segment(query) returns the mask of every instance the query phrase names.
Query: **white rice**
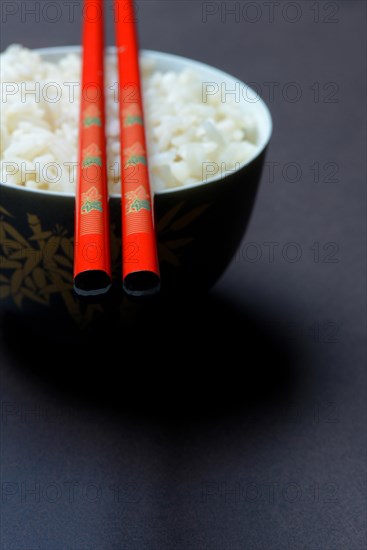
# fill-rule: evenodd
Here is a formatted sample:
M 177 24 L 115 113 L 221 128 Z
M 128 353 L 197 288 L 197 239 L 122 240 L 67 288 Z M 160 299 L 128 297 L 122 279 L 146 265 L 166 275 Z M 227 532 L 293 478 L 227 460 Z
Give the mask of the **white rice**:
M 0 181 L 29 188 L 74 193 L 77 174 L 78 132 L 81 62 L 79 55 L 66 55 L 57 63 L 46 62 L 36 52 L 17 46 L 11 46 L 0 56 L 1 74 L 1 114 Z M 155 191 L 200 182 L 218 176 L 219 169 L 229 172 L 253 156 L 256 149 L 256 125 L 254 119 L 243 111 L 241 105 L 228 95 L 223 103 L 220 93 L 207 96 L 203 102 L 203 84 L 197 71 L 188 68 L 177 73 L 156 71 L 151 58 L 141 58 L 143 81 L 145 118 L 151 182 Z M 110 193 L 120 193 L 119 123 L 118 116 L 116 58 L 108 55 L 106 69 L 107 131 L 108 145 L 108 179 Z

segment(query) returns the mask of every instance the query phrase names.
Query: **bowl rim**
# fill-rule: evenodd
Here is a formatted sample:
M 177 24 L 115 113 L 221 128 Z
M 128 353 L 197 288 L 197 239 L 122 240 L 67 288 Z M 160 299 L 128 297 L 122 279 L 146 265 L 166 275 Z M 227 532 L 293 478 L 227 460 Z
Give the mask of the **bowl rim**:
M 141 49 L 139 54 L 156 59 L 172 61 L 176 60 L 195 68 L 213 72 L 213 74 L 226 80 L 234 80 L 258 97 L 256 103 L 260 105 L 266 122 L 265 127 L 265 136 L 253 155 L 243 163 L 238 163 L 239 167 L 230 173 L 235 174 L 239 172 L 244 168 L 254 162 L 264 151 L 268 145 L 273 133 L 273 123 L 270 111 L 263 99 L 249 86 L 246 83 L 232 75 L 213 66 L 187 57 L 156 50 L 145 49 Z M 153 192 L 155 196 L 160 195 L 164 195 L 206 186 L 226 180 L 228 176 L 221 174 L 217 177 L 212 178 L 208 181 L 202 181 L 171 188 L 158 190 Z M 50 196 L 67 198 L 74 197 L 75 193 L 69 192 L 55 191 L 40 189 L 33 189 L 2 182 L 0 181 L 0 187 L 4 187 L 28 193 L 32 193 Z M 68 46 L 61 46 L 30 49 L 42 55 L 56 55 L 81 54 L 81 46 L 77 45 L 70 45 Z M 112 54 L 116 52 L 116 46 L 106 47 L 106 52 Z M 112 193 L 108 196 L 112 199 L 121 198 L 121 194 Z

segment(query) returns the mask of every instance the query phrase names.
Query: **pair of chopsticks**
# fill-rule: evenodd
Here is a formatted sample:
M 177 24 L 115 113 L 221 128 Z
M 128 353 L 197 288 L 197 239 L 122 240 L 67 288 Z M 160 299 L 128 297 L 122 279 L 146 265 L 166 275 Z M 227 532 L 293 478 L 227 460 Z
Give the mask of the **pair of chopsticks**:
M 82 296 L 94 296 L 107 293 L 112 284 L 110 249 L 110 233 L 108 199 L 104 82 L 104 0 L 84 0 L 82 92 L 81 97 L 79 145 L 79 168 L 75 208 L 74 283 L 75 292 Z M 147 156 L 138 52 L 138 44 L 133 0 L 115 0 L 115 11 L 119 86 L 121 142 L 121 199 L 123 266 L 122 273 L 124 290 L 130 295 L 139 296 L 154 294 L 159 290 L 160 282 Z

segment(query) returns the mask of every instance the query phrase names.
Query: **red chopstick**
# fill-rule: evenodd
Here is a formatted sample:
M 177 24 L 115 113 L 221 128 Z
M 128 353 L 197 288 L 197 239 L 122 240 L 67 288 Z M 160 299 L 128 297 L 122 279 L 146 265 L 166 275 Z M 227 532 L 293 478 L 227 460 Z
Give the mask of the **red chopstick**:
M 104 81 L 104 0 L 84 0 L 82 91 L 81 97 L 79 146 L 79 168 L 75 207 L 74 283 L 75 290 L 79 295 L 86 296 L 102 294 L 107 292 L 111 285 L 110 236 L 108 201 L 105 124 Z
M 117 41 L 120 112 L 121 144 L 122 230 L 123 260 L 123 287 L 128 294 L 135 296 L 141 296 L 154 294 L 160 290 L 160 280 L 156 239 L 154 224 L 152 195 L 150 187 L 146 142 L 144 128 L 144 120 L 138 52 L 138 42 L 135 21 L 135 12 L 133 0 L 115 0 L 116 40 Z

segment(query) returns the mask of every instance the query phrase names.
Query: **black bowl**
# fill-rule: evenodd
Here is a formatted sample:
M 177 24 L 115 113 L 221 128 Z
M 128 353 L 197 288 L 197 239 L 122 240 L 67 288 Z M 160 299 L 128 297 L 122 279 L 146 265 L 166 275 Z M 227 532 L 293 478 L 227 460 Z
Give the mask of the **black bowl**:
M 84 302 L 74 295 L 72 284 L 74 207 L 74 197 L 69 194 L 32 190 L 0 183 L 1 201 L 0 213 L 1 241 L 1 264 L 0 295 L 2 312 L 17 312 L 46 322 L 68 323 L 73 318 L 73 323 L 87 325 L 94 318 L 106 313 L 129 319 L 136 319 L 135 303 L 121 296 L 121 279 L 120 198 L 113 195 L 110 200 L 112 253 L 115 288 L 107 299 L 96 303 Z M 168 297 L 202 292 L 210 288 L 225 270 L 242 239 L 251 214 L 264 163 L 265 154 L 272 130 L 271 116 L 265 104 L 258 98 L 249 103 L 249 89 L 244 83 L 239 83 L 246 92 L 240 95 L 244 110 L 253 114 L 257 122 L 258 146 L 253 157 L 232 173 L 218 173 L 215 179 L 181 188 L 168 189 L 155 194 L 155 214 L 162 281 L 162 295 Z M 230 91 L 237 82 L 235 78 L 208 66 L 188 59 L 156 52 L 144 52 L 156 60 L 161 71 L 191 67 L 199 70 L 204 82 L 227 84 Z M 71 47 L 39 50 L 45 59 L 55 61 L 67 53 L 79 50 Z M 252 91 L 251 98 L 257 97 Z

